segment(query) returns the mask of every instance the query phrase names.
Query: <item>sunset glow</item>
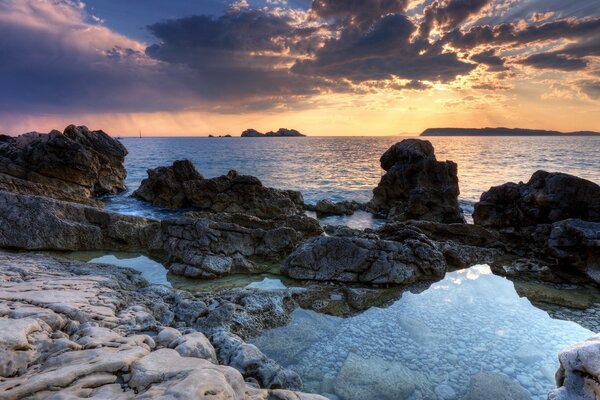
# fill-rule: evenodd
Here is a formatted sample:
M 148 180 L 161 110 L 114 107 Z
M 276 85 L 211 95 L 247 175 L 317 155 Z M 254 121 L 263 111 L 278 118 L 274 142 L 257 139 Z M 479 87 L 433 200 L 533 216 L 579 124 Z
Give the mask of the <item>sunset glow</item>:
M 321 0 L 227 2 L 215 0 L 198 2 L 174 1 L 167 6 L 137 1 L 126 2 L 30 0 L 0 0 L 0 87 L 0 132 L 14 135 L 31 130 L 46 131 L 72 123 L 103 129 L 114 135 L 177 135 L 237 134 L 250 127 L 265 131 L 282 127 L 295 128 L 309 135 L 393 135 L 416 134 L 429 127 L 473 127 L 500 126 L 571 131 L 600 129 L 600 4 L 594 0 L 572 2 L 540 0 L 347 1 Z M 125 22 L 121 14 L 132 15 Z

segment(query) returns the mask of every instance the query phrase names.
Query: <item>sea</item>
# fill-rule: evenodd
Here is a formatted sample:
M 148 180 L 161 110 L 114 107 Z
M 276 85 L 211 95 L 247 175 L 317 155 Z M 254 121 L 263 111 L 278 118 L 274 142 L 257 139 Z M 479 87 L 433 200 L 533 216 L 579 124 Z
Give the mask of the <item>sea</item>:
M 352 137 L 260 138 L 154 137 L 120 139 L 129 151 L 125 161 L 127 172 L 127 192 L 106 198 L 106 208 L 122 213 L 150 217 L 167 217 L 177 213 L 169 210 L 162 210 L 132 198 L 131 194 L 147 176 L 147 169 L 171 165 L 174 160 L 190 159 L 204 177 L 216 177 L 234 169 L 241 173 L 258 177 L 266 186 L 300 191 L 307 203 L 314 203 L 319 199 L 369 201 L 384 171 L 380 168 L 379 157 L 392 145 L 408 137 Z M 600 137 L 427 137 L 434 144 L 437 160 L 452 160 L 458 164 L 460 203 L 468 218 L 481 195 L 491 187 L 508 182 L 528 181 L 534 171 L 541 170 L 570 173 L 600 184 Z

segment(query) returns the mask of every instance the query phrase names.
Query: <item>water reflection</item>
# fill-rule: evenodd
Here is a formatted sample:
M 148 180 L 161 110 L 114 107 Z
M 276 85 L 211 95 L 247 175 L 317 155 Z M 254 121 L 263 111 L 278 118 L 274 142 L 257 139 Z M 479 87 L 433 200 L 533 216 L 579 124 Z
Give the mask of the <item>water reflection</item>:
M 526 298 L 519 297 L 511 281 L 492 274 L 489 266 L 476 266 L 465 270 L 448 273 L 446 278 L 419 294 L 406 293 L 388 308 L 372 308 L 351 318 L 338 318 L 301 309 L 294 311 L 290 325 L 269 331 L 254 341 L 267 355 L 298 372 L 303 378 L 306 390 L 345 400 L 364 398 L 383 399 L 459 399 L 469 394 L 471 400 L 479 399 L 476 388 L 482 385 L 518 393 L 515 398 L 546 399 L 548 393 L 554 386 L 554 373 L 558 367 L 557 354 L 564 347 L 592 336 L 592 332 L 574 323 L 551 319 L 547 313 L 534 307 Z

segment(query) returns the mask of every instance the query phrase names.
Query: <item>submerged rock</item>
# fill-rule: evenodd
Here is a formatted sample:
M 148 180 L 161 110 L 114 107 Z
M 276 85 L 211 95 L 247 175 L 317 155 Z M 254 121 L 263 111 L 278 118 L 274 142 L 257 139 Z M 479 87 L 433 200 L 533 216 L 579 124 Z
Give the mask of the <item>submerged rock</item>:
M 449 223 L 464 222 L 462 212 L 458 204 L 459 186 L 458 188 L 457 165 L 451 161 L 440 162 L 436 160 L 433 147 L 429 141 L 414 139 L 407 139 L 392 146 L 381 157 L 381 167 L 387 172 L 382 177 L 378 185 L 373 191 L 373 198 L 370 203 L 371 208 L 377 211 L 387 212 L 389 219 L 400 220 L 418 219 Z
M 467 390 L 467 393 L 462 400 L 488 400 L 492 399 L 497 400 L 530 400 L 531 396 L 519 383 L 513 380 L 506 375 L 501 373 L 485 372 L 481 372 L 472 377 Z
M 557 388 L 549 394 L 548 400 L 596 400 L 600 395 L 600 333 L 583 342 L 572 345 L 561 351 L 559 355 L 560 367 L 556 374 L 556 380 Z
M 309 239 L 301 244 L 284 262 L 281 269 L 282 273 L 296 279 L 347 282 L 354 282 L 374 284 L 406 284 L 421 280 L 442 278 L 447 270 L 443 255 L 436 249 L 435 245 L 424 236 L 415 233 L 401 242 L 350 237 L 320 237 Z
M 238 213 L 252 215 L 261 218 L 274 218 L 289 215 L 301 214 L 304 206 L 302 195 L 297 191 L 283 190 L 264 187 L 259 179 L 253 176 L 239 175 L 234 169 L 226 175 L 205 180 L 188 160 L 176 161 L 171 167 L 162 167 L 148 171 L 149 176 L 134 193 L 136 197 L 162 207 L 175 208 L 189 207 L 214 212 Z
M 416 391 L 423 392 L 419 398 L 433 398 L 433 394 L 428 389 L 429 384 L 424 377 L 397 362 L 393 363 L 375 356 L 365 359 L 353 353 L 349 353 L 334 382 L 335 393 L 343 400 L 354 400 L 375 399 L 386 400 L 409 399 Z
M 307 209 L 311 211 L 315 211 L 319 216 L 336 215 L 352 215 L 356 211 L 364 207 L 364 205 L 354 201 L 348 201 L 334 202 L 328 199 L 323 199 L 318 201 L 315 205 L 307 205 Z
M 590 181 L 572 175 L 561 173 L 551 173 L 544 171 L 536 171 L 527 183 L 508 183 L 494 187 L 482 194 L 480 201 L 475 206 L 473 217 L 475 224 L 493 228 L 521 227 L 542 224 L 549 224 L 571 218 L 575 218 L 595 222 L 600 222 L 600 186 Z
M 126 170 L 123 164 L 127 151 L 121 143 L 102 131 L 91 131 L 85 126 L 68 125 L 62 133 L 56 130 L 46 134 L 32 132 L 16 137 L 1 136 L 0 141 L 0 190 L 10 191 L 15 193 L 47 196 L 61 200 L 78 202 L 86 204 L 100 204 L 93 197 L 101 194 L 119 192 L 125 189 Z

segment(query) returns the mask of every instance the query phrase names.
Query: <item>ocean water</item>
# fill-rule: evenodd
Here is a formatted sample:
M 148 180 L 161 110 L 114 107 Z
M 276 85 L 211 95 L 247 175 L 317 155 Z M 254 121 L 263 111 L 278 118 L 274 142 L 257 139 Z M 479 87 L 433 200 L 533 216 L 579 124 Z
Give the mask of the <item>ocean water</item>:
M 313 203 L 320 199 L 368 201 L 383 172 L 379 164 L 379 156 L 392 145 L 406 137 L 317 137 L 295 138 L 220 138 L 176 137 L 171 138 L 125 138 L 121 140 L 130 152 L 125 161 L 128 172 L 126 193 L 107 198 L 106 208 L 124 213 L 157 217 L 169 216 L 174 213 L 150 206 L 129 196 L 147 175 L 146 169 L 169 165 L 176 160 L 189 158 L 206 178 L 225 174 L 231 169 L 259 177 L 266 186 L 302 191 L 306 202 Z M 527 181 L 533 172 L 540 169 L 570 173 L 600 183 L 600 138 L 582 137 L 431 137 L 438 160 L 454 160 L 458 165 L 462 207 L 469 213 L 481 194 L 492 186 L 511 181 Z M 359 221 L 358 226 L 369 222 Z

